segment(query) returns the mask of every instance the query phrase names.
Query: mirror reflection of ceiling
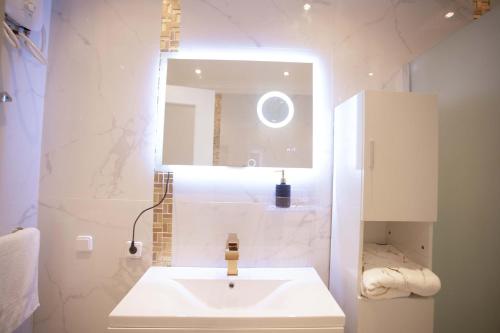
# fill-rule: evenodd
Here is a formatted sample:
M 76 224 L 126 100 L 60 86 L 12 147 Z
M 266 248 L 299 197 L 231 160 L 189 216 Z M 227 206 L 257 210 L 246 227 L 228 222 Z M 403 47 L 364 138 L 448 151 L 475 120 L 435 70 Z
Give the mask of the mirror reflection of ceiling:
M 363 89 L 377 89 L 390 88 L 398 79 L 402 64 L 408 63 L 453 32 L 472 21 L 473 0 L 404 0 L 400 1 L 380 0 L 317 0 L 307 1 L 312 5 L 308 11 L 303 10 L 304 1 L 278 0 L 233 0 L 229 1 L 217 0 L 182 0 L 183 15 L 182 22 L 182 45 L 186 49 L 203 46 L 211 49 L 226 48 L 305 48 L 319 50 L 331 59 L 336 82 L 340 82 L 332 93 L 336 103 L 349 97 Z M 448 19 L 444 17 L 448 11 L 454 11 L 454 16 Z
M 247 61 L 209 60 L 185 59 L 168 59 L 167 85 L 188 86 L 188 87 L 214 90 L 218 93 L 235 93 L 246 94 L 250 93 L 261 94 L 271 90 L 280 89 L 289 94 L 312 95 L 312 64 L 283 62 Z

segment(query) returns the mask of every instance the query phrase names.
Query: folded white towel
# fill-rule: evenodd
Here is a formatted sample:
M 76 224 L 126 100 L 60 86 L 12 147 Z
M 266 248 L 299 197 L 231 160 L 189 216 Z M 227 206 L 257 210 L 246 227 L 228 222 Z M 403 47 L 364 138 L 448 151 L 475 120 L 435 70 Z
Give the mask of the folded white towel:
M 39 231 L 34 228 L 29 228 L 7 235 L 0 237 L 0 333 L 10 333 L 31 316 L 39 305 L 38 290 L 38 261 L 40 237 Z
M 365 244 L 363 254 L 363 271 L 361 285 L 361 289 L 362 295 L 372 299 L 386 299 L 400 297 L 406 297 L 413 293 L 422 296 L 431 296 L 435 294 L 440 290 L 441 284 L 439 279 L 432 271 L 413 262 L 406 257 L 401 251 L 390 245 Z

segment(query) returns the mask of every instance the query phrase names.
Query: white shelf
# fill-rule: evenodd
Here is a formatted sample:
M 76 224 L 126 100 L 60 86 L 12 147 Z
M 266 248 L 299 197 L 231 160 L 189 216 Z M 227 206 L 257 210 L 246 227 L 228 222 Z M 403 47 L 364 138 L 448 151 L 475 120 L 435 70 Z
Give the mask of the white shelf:
M 371 243 L 388 244 L 392 245 L 401 251 L 413 261 L 432 270 L 432 249 L 433 223 L 409 222 L 402 223 L 396 222 L 363 222 L 362 244 Z
M 371 299 L 366 297 L 362 295 L 358 295 L 358 299 L 359 301 L 370 302 L 391 302 L 396 301 L 399 303 L 404 303 L 408 302 L 411 303 L 415 301 L 426 300 L 432 300 L 435 298 L 433 297 L 426 297 L 413 294 L 411 294 L 411 295 L 407 297 L 403 297 L 388 299 L 379 299 L 381 300 L 375 299 Z
M 316 207 L 311 205 L 293 205 L 293 203 L 290 207 L 284 208 L 280 207 L 276 207 L 273 203 L 272 205 L 268 205 L 265 207 L 265 211 L 272 212 L 288 212 L 286 211 L 295 212 L 300 212 L 313 211 L 317 208 Z

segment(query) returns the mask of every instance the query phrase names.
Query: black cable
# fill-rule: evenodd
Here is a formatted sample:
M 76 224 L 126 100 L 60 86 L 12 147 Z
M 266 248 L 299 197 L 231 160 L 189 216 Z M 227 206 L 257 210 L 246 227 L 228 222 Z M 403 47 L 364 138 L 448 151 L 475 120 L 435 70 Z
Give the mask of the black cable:
M 132 238 L 131 245 L 129 249 L 129 253 L 134 255 L 137 251 L 137 247 L 136 249 L 134 242 L 135 238 L 135 230 L 136 224 L 142 215 L 143 214 L 148 211 L 157 207 L 161 204 L 162 204 L 166 197 L 168 192 L 168 187 L 169 185 L 171 172 L 167 172 L 167 178 L 164 195 L 163 196 L 159 202 L 152 206 L 141 211 L 134 222 L 133 227 Z

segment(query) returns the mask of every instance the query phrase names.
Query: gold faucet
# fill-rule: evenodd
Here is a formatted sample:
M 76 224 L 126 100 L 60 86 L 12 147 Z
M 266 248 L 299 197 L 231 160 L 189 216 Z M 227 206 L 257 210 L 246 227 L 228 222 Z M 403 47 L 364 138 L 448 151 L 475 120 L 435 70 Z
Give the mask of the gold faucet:
M 229 233 L 226 243 L 225 255 L 225 259 L 227 262 L 227 275 L 230 276 L 238 275 L 238 270 L 239 248 L 239 240 L 236 233 Z

